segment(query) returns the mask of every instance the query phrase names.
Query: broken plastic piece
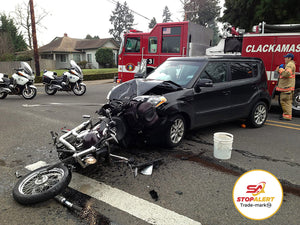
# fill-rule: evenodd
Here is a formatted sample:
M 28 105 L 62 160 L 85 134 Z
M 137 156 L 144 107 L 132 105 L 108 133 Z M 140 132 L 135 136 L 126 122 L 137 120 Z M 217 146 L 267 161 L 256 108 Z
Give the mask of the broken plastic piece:
M 151 165 L 147 167 L 142 170 L 141 171 L 140 173 L 144 175 L 148 175 L 148 176 L 152 175 L 153 169 L 153 165 Z

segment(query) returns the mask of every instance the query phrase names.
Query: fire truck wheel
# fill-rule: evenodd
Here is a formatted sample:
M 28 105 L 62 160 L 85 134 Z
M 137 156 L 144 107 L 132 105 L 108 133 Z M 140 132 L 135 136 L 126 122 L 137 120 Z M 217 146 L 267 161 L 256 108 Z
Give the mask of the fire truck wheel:
M 268 109 L 267 104 L 261 101 L 257 103 L 256 103 L 253 108 L 248 118 L 248 123 L 251 127 L 258 128 L 263 126 L 267 118 L 268 114 Z

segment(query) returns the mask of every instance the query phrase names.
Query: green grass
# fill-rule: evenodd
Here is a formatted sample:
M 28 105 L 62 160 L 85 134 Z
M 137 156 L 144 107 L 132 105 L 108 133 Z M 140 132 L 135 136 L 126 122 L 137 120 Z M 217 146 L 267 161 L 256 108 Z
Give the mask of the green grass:
M 116 68 L 105 68 L 101 69 L 84 69 L 82 70 L 83 72 L 84 77 L 86 75 L 95 75 L 102 74 L 113 73 L 117 73 L 118 69 Z M 64 69 L 62 70 L 52 70 L 55 71 L 58 75 L 59 76 L 60 76 L 65 72 L 68 70 Z M 41 76 L 43 73 L 44 72 L 41 72 Z

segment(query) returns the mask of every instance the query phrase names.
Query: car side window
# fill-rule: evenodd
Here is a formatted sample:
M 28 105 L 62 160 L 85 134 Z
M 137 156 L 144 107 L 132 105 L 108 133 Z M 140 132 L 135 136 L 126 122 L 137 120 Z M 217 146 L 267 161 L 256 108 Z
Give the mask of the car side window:
M 256 77 L 258 73 L 258 67 L 256 63 L 250 63 L 237 62 L 233 63 L 230 63 L 231 79 L 232 80 L 236 80 L 245 79 L 249 78 Z
M 205 68 L 202 72 L 200 76 L 200 79 L 210 79 L 214 82 L 212 83 L 219 83 L 224 82 L 226 81 L 227 73 L 227 64 L 223 62 L 209 62 Z

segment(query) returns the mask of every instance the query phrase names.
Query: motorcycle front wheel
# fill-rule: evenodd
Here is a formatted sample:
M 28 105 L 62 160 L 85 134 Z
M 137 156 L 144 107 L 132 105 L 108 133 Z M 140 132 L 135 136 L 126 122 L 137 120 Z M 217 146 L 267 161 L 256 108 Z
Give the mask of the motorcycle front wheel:
M 36 96 L 37 92 L 37 90 L 33 88 L 29 87 L 28 88 L 24 88 L 22 92 L 22 96 L 26 99 L 28 100 L 32 99 Z
M 0 94 L 0 99 L 5 99 L 6 98 L 8 94 L 4 92 Z
M 79 84 L 75 84 L 72 89 L 74 94 L 78 96 L 82 96 L 86 91 L 86 86 L 81 84 L 82 83 L 77 83 Z
M 13 196 L 15 200 L 19 203 L 24 205 L 28 204 L 32 204 L 48 200 L 61 193 L 68 185 L 71 179 L 71 174 L 68 168 L 63 165 L 61 165 L 51 169 L 48 169 L 49 166 L 39 168 L 33 171 L 20 179 L 15 186 L 13 190 Z

